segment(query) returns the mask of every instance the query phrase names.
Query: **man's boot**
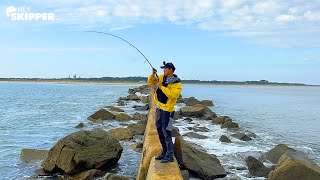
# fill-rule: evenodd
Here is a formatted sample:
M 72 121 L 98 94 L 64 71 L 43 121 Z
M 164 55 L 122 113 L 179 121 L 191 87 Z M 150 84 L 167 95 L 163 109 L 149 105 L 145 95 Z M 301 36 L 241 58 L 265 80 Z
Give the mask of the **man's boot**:
M 165 154 L 163 151 L 161 155 L 156 157 L 155 159 L 157 160 L 161 160 L 165 158 L 166 152 Z
M 162 163 L 174 162 L 174 160 L 173 156 L 166 156 L 161 160 L 161 164 Z

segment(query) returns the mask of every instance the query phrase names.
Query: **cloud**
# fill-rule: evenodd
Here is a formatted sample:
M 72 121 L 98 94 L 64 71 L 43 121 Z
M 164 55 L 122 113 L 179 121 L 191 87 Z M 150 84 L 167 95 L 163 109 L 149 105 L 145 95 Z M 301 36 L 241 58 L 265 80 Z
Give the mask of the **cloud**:
M 22 3 L 32 7 L 39 7 L 39 9 L 46 9 L 54 12 L 57 20 L 55 23 L 67 26 L 78 26 L 87 29 L 95 29 L 102 28 L 112 30 L 119 30 L 133 27 L 140 24 L 157 23 L 169 23 L 179 25 L 185 25 L 208 31 L 217 32 L 224 35 L 245 37 L 251 42 L 270 46 L 291 47 L 320 47 L 320 4 L 318 0 L 307 0 L 309 1 L 297 0 L 286 1 L 280 0 L 174 0 L 154 0 L 150 1 L 136 0 L 124 0 L 120 2 L 115 0 L 39 0 L 31 1 L 23 0 Z

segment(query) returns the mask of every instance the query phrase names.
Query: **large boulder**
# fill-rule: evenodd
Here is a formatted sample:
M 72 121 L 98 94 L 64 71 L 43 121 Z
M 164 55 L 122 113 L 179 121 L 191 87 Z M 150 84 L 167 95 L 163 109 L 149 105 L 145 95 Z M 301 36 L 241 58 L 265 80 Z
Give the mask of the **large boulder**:
M 296 179 L 315 180 L 319 180 L 320 178 L 320 166 L 319 166 L 305 155 L 305 154 L 293 151 L 287 151 L 286 153 L 281 156 L 274 170 L 269 173 L 268 178 L 270 180 L 291 180 Z
M 120 108 L 112 106 L 110 106 L 109 110 L 110 108 L 110 111 L 120 112 L 124 112 L 124 110 Z
M 128 121 L 133 119 L 130 115 L 123 113 L 118 113 L 120 114 L 116 114 L 115 119 L 121 121 Z
M 180 166 L 194 173 L 198 176 L 203 179 L 207 179 L 222 178 L 226 176 L 227 174 L 223 167 L 221 165 L 219 160 L 215 155 L 211 155 L 201 151 L 195 148 L 184 140 L 181 136 L 177 137 L 176 136 L 174 147 L 174 153 L 177 160 Z
M 214 106 L 213 102 L 210 100 L 203 100 L 199 103 L 204 105 L 207 106 Z
M 205 114 L 202 118 L 206 120 L 211 120 L 216 117 L 218 116 L 209 108 L 202 104 L 197 104 L 193 106 L 196 107 L 203 107 L 203 108 L 205 112 Z
M 252 139 L 244 133 L 237 133 L 233 134 L 230 136 L 240 140 L 245 141 L 251 141 Z
M 271 169 L 266 167 L 265 165 L 264 167 L 264 164 L 252 156 L 248 156 L 245 160 L 249 171 L 252 176 L 259 177 L 268 177 L 268 175 L 271 170 Z
M 201 118 L 202 117 L 206 114 L 205 108 L 204 107 L 196 106 L 185 106 L 180 109 L 180 113 L 182 116 L 189 117 Z
M 201 102 L 197 99 L 194 97 L 190 97 L 188 98 L 184 98 L 183 101 L 187 106 L 192 106 L 196 104 L 200 104 Z
M 135 123 L 137 124 L 131 124 L 126 127 L 129 129 L 130 129 L 133 135 L 144 135 L 145 130 L 146 126 L 146 125 L 139 123 Z
M 110 120 L 115 118 L 115 115 L 112 113 L 102 108 L 100 109 L 90 116 L 89 115 L 88 120 L 92 121 L 93 122 L 97 122 L 99 120 Z
M 292 148 L 291 148 L 284 144 L 279 144 L 277 145 L 272 149 L 265 154 L 267 159 L 273 163 L 276 164 L 281 156 L 287 152 L 294 152 L 296 151 Z
M 235 129 L 239 128 L 239 125 L 237 123 L 230 121 L 229 121 L 225 123 L 220 127 L 223 128 L 231 129 Z
M 48 150 L 44 150 L 30 149 L 22 149 L 20 155 L 20 159 L 22 162 L 26 162 L 26 163 L 38 161 L 42 160 L 47 158 L 48 152 Z
M 133 114 L 132 118 L 135 120 L 147 121 L 148 117 L 148 114 L 140 113 L 137 112 Z
M 226 119 L 231 119 L 227 116 L 220 116 L 218 117 L 217 117 L 213 119 L 212 118 L 212 123 L 215 124 L 224 124 L 226 121 Z
M 124 140 L 128 141 L 132 139 L 133 138 L 133 134 L 130 129 L 126 128 L 114 128 L 116 129 L 112 129 L 107 132 L 109 133 L 113 136 L 117 138 L 119 140 Z
M 111 135 L 107 132 L 99 128 L 97 128 L 90 131 L 79 131 L 71 134 L 65 137 L 60 140 L 49 150 L 48 157 L 43 161 L 41 165 L 43 169 L 51 173 L 58 172 L 69 174 L 75 174 L 86 170 L 95 169 L 99 169 L 103 170 L 110 167 L 115 165 L 117 163 L 121 156 L 123 149 L 118 140 Z

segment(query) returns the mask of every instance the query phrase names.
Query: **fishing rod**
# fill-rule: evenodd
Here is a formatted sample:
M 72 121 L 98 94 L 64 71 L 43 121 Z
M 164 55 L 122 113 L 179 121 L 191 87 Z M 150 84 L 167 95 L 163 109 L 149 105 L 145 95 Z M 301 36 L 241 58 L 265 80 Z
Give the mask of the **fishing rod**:
M 94 31 L 90 30 L 92 31 L 85 31 L 83 32 L 96 33 L 103 34 L 107 35 L 112 36 L 121 40 L 125 42 L 137 50 L 144 58 L 149 64 L 153 70 L 154 69 L 155 69 L 145 55 L 135 46 L 131 43 L 125 39 L 116 35 L 106 32 L 98 31 Z M 158 77 L 157 73 L 156 76 Z

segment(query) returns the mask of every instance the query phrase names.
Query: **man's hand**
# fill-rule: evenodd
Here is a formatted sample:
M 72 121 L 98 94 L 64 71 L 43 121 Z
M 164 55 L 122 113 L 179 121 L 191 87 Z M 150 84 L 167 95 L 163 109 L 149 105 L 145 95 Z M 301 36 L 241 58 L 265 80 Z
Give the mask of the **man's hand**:
M 157 87 L 161 88 L 163 86 L 162 83 L 159 82 L 155 85 L 157 85 Z
M 153 68 L 152 70 L 152 74 L 155 75 L 157 73 L 157 69 Z

